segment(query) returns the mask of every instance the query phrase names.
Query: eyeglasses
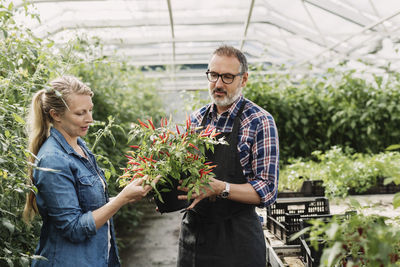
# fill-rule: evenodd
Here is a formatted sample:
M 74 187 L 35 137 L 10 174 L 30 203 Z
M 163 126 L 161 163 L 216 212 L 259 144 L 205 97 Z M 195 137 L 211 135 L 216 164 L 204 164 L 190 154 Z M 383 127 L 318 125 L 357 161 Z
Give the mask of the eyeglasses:
M 221 78 L 223 83 L 227 84 L 231 84 L 234 80 L 236 76 L 241 76 L 245 73 L 242 72 L 235 75 L 233 74 L 227 73 L 221 74 L 207 70 L 209 71 L 206 72 L 207 78 L 210 82 L 217 82 L 220 76 Z

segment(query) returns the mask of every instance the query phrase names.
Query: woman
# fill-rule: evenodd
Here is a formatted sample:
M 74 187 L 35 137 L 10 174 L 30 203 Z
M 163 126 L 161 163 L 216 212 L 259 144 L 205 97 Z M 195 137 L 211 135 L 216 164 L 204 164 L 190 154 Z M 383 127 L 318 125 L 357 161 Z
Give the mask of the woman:
M 41 90 L 34 95 L 29 120 L 30 129 L 29 134 L 29 149 L 36 157 L 35 163 L 37 167 L 30 174 L 31 179 L 37 190 L 36 196 L 33 192 L 28 197 L 24 213 L 25 218 L 32 218 L 35 213 L 40 213 L 43 221 L 40 237 L 40 241 L 35 254 L 47 258 L 43 260 L 33 260 L 32 266 L 120 266 L 113 227 L 112 216 L 124 205 L 130 202 L 138 201 L 150 191 L 151 187 L 142 185 L 143 179 L 134 181 L 126 187 L 113 199 L 109 199 L 106 182 L 103 171 L 99 168 L 93 155 L 80 137 L 85 136 L 90 125 L 93 121 L 92 114 L 93 105 L 92 101 L 93 91 L 73 76 L 64 76 L 51 82 L 51 88 Z

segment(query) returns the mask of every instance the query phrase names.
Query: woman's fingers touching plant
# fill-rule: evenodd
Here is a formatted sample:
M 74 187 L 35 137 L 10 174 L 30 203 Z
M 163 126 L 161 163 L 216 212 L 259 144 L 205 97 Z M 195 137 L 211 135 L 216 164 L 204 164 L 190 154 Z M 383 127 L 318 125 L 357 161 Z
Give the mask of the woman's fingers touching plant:
M 161 177 L 162 176 L 158 176 L 154 178 L 147 175 L 146 175 L 142 177 L 134 180 L 127 185 L 121 192 L 121 196 L 125 199 L 125 201 L 129 203 L 138 201 L 144 197 L 152 190 L 152 186 L 149 184 L 157 184 Z

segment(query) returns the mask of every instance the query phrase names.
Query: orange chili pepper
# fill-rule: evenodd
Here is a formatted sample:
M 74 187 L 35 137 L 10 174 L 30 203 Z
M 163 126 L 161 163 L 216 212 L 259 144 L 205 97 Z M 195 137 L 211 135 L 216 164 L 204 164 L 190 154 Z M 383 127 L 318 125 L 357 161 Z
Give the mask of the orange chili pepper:
M 155 130 L 155 127 L 153 123 L 151 118 L 149 119 L 148 120 L 148 121 L 153 130 Z
M 191 143 L 187 144 L 191 147 L 192 147 L 197 150 L 199 150 L 199 148 L 193 144 Z
M 148 128 L 150 127 L 146 124 L 147 123 L 142 122 L 139 118 L 138 120 L 141 126 Z

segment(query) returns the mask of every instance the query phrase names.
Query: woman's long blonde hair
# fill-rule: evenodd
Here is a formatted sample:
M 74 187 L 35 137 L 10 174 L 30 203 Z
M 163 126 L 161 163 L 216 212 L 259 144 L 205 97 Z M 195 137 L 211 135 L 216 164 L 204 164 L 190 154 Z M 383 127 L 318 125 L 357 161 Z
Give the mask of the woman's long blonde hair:
M 39 150 L 49 135 L 51 125 L 53 121 L 52 117 L 50 115 L 50 110 L 52 109 L 57 113 L 62 115 L 68 109 L 68 99 L 71 94 L 80 94 L 93 96 L 91 89 L 75 77 L 71 76 L 63 76 L 53 80 L 50 84 L 50 86 L 35 93 L 33 97 L 27 121 L 28 128 L 27 129 L 29 139 L 28 148 L 31 153 L 36 156 L 38 154 Z M 35 194 L 32 189 L 31 192 L 27 194 L 23 215 L 25 222 L 29 223 L 38 212 Z M 29 179 L 29 184 L 33 186 L 33 170 L 31 166 L 28 170 Z M 35 161 L 35 156 L 31 156 L 28 159 L 33 165 Z

